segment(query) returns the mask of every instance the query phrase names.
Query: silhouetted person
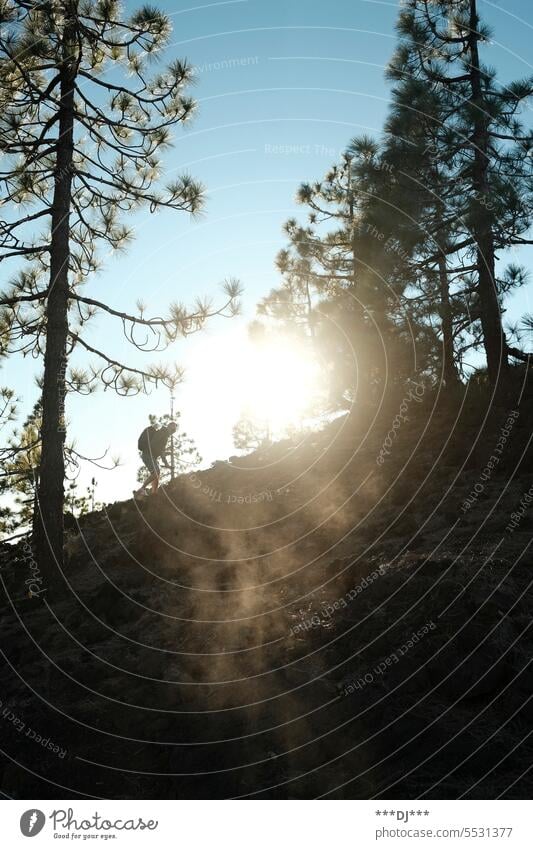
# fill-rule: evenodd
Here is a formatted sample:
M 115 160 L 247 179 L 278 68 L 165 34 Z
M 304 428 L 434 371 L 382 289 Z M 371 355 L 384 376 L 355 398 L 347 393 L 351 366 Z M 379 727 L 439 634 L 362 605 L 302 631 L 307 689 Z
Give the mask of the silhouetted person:
M 157 461 L 160 458 L 165 467 L 170 468 L 166 458 L 167 450 L 167 443 L 171 435 L 177 431 L 177 425 L 173 422 L 158 429 L 153 426 L 146 427 L 141 434 L 138 441 L 138 448 L 141 454 L 142 462 L 149 472 L 149 476 L 138 490 L 134 492 L 134 498 L 142 497 L 148 494 L 147 489 L 150 485 L 152 494 L 157 493 L 159 485 L 160 469 Z

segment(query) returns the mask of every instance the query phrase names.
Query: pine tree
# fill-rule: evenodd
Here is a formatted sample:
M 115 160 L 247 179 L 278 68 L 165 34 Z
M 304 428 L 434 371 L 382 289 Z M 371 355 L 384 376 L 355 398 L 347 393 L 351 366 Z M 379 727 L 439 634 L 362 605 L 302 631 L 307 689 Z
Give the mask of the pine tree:
M 340 350 L 336 350 L 339 340 L 332 302 L 342 302 L 345 315 L 351 315 L 358 328 L 353 328 L 352 339 L 357 332 L 361 343 L 362 327 L 361 312 L 355 292 L 357 286 L 356 275 L 355 237 L 358 217 L 354 188 L 356 177 L 352 156 L 343 155 L 337 163 L 328 171 L 323 180 L 301 185 L 296 196 L 297 202 L 307 209 L 307 221 L 303 225 L 293 218 L 286 222 L 284 230 L 289 239 L 289 246 L 278 253 L 276 264 L 283 278 L 282 286 L 272 291 L 259 305 L 259 313 L 281 322 L 287 331 L 292 324 L 293 331 L 310 337 L 316 355 L 330 374 L 330 400 L 333 406 L 343 403 L 344 392 L 352 381 L 335 380 L 333 373 L 342 355 Z M 361 361 L 364 346 L 359 346 L 358 353 Z
M 6 387 L 0 387 L 0 433 L 16 419 L 18 411 L 17 404 L 18 399 L 16 399 L 14 391 Z M 10 489 L 10 475 L 9 466 L 15 455 L 12 446 L 8 443 L 0 448 L 0 496 L 8 493 Z M 14 512 L 12 506 L 8 504 L 4 504 L 0 506 L 0 533 L 4 534 L 12 531 L 16 526 L 16 522 Z
M 92 476 L 90 484 L 86 487 L 84 492 L 80 491 L 79 483 L 76 479 L 71 480 L 67 486 L 66 505 L 71 517 L 71 522 L 79 517 L 102 509 L 103 504 L 96 501 L 96 490 L 97 484 L 96 479 Z
M 22 426 L 20 432 L 16 430 L 8 443 L 9 459 L 2 464 L 9 490 L 14 496 L 14 504 L 16 508 L 12 515 L 12 528 L 22 528 L 26 530 L 31 526 L 36 506 L 41 456 L 41 445 L 40 432 L 42 417 L 42 411 L 39 401 L 27 417 Z
M 65 396 L 68 390 L 88 391 L 98 381 L 124 395 L 171 377 L 168 367 L 134 368 L 86 342 L 82 327 L 97 312 L 116 318 L 129 341 L 141 349 L 160 350 L 179 337 L 199 329 L 210 314 L 233 314 L 239 289 L 234 280 L 226 285 L 226 303 L 217 309 L 200 300 L 190 312 L 180 303 L 171 304 L 166 316 L 149 318 L 142 304 L 131 314 L 83 294 L 82 285 L 99 268 L 99 245 L 118 250 L 126 246 L 133 233 L 120 219 L 145 203 L 152 212 L 167 209 L 196 213 L 202 204 L 202 187 L 186 175 L 160 187 L 160 155 L 170 143 L 171 128 L 188 120 L 195 106 L 185 91 L 193 76 L 189 64 L 177 60 L 150 78 L 146 67 L 169 42 L 170 20 L 156 8 L 146 7 L 126 18 L 116 0 L 45 0 L 39 3 L 0 0 L 0 150 L 2 155 L 3 220 L 0 227 L 0 262 L 11 258 L 27 261 L 0 300 L 11 333 L 12 349 L 44 356 L 42 403 L 42 453 L 35 538 L 41 567 L 51 573 L 62 564 L 64 486 Z M 82 350 L 98 358 L 89 372 L 67 371 L 68 358 L 73 351 Z M 143 330 L 144 340 L 138 341 L 137 330 Z
M 504 85 L 498 83 L 494 72 L 483 65 L 480 56 L 481 45 L 489 39 L 490 31 L 479 19 L 476 0 L 405 0 L 399 19 L 400 46 L 391 64 L 389 75 L 398 81 L 417 80 L 433 91 L 443 91 L 447 105 L 447 112 L 438 131 L 433 161 L 453 170 L 455 201 L 453 211 L 463 228 L 463 237 L 447 248 L 453 254 L 462 249 L 474 271 L 484 345 L 490 382 L 494 386 L 508 368 L 509 347 L 502 321 L 501 292 L 496 273 L 496 255 L 499 250 L 531 242 L 525 237 L 531 221 L 531 164 L 532 134 L 524 130 L 518 116 L 520 109 L 533 91 L 532 79 L 527 79 Z M 521 283 L 523 275 L 510 271 L 515 283 Z
M 233 427 L 233 442 L 236 449 L 244 451 L 250 451 L 270 445 L 272 441 L 270 427 L 268 421 L 264 421 L 260 420 L 249 411 L 245 409 L 242 414 Z
M 403 343 L 397 319 L 398 301 L 407 282 L 398 276 L 393 281 L 386 278 L 376 257 L 383 255 L 383 230 L 378 230 L 369 216 L 373 198 L 382 188 L 381 168 L 385 165 L 378 144 L 367 137 L 353 139 L 338 163 L 333 166 L 322 181 L 302 185 L 296 199 L 308 209 L 306 226 L 291 218 L 284 227 L 291 244 L 277 256 L 277 265 L 283 276 L 283 285 L 260 303 L 260 312 L 274 318 L 296 322 L 312 336 L 317 355 L 329 372 L 332 406 L 347 406 L 357 395 L 363 403 L 369 400 L 376 384 L 384 381 L 391 362 L 400 367 L 399 351 Z
M 476 311 L 464 309 L 468 304 L 464 287 L 469 268 L 461 261 L 454 262 L 455 245 L 462 237 L 457 231 L 458 199 L 451 162 L 437 156 L 448 106 L 445 93 L 414 78 L 406 78 L 395 85 L 392 94 L 392 105 L 385 127 L 385 136 L 378 172 L 381 178 L 366 213 L 367 226 L 392 232 L 397 250 L 384 252 L 374 259 L 375 267 L 390 280 L 395 277 L 404 282 L 394 288 L 404 290 L 405 309 L 413 322 L 435 329 L 440 335 L 440 351 L 426 351 L 422 358 L 427 369 L 433 358 L 441 364 L 434 375 L 447 389 L 459 385 L 459 364 L 454 342 L 466 327 L 475 320 Z

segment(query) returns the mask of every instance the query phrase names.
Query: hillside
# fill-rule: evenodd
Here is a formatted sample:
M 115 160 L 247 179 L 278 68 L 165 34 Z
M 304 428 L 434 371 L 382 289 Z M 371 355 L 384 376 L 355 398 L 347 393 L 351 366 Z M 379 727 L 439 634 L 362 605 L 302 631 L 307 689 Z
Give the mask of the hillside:
M 471 386 L 465 398 L 445 401 L 428 393 L 392 398 L 378 410 L 354 411 L 301 440 L 287 441 L 182 478 L 145 502 L 118 502 L 73 524 L 68 531 L 65 583 L 28 598 L 28 577 L 36 579 L 27 543 L 2 548 L 3 684 L 0 700 L 2 766 L 0 790 L 17 798 L 218 798 L 222 797 L 341 798 L 527 798 L 531 792 L 525 764 L 531 763 L 533 744 L 527 730 L 531 720 L 531 562 L 533 451 L 531 444 L 531 388 L 520 389 L 498 404 L 489 404 L 482 391 Z

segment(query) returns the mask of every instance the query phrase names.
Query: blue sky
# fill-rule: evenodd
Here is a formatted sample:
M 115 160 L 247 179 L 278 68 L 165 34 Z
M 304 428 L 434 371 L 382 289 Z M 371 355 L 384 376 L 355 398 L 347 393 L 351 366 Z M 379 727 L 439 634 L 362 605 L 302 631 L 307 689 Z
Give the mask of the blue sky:
M 217 294 L 216 284 L 228 276 L 239 277 L 245 287 L 242 319 L 212 322 L 205 333 L 176 344 L 165 356 L 186 366 L 187 380 L 176 396 L 188 432 L 195 438 L 206 461 L 231 455 L 230 410 L 225 418 L 216 406 L 224 401 L 224 382 L 232 380 L 226 365 L 239 355 L 238 341 L 247 322 L 254 316 L 256 301 L 279 281 L 272 261 L 284 242 L 281 227 L 288 216 L 299 212 L 292 199 L 301 181 L 320 178 L 355 134 L 379 135 L 391 93 L 383 72 L 397 41 L 393 30 L 399 3 L 371 0 L 331 0 L 327 4 L 298 0 L 232 0 L 210 3 L 188 1 L 158 3 L 171 16 L 174 29 L 168 55 L 186 58 L 197 68 L 197 116 L 186 129 L 177 128 L 173 147 L 165 156 L 166 175 L 187 171 L 207 185 L 206 213 L 193 222 L 183 213 L 141 214 L 135 220 L 136 240 L 125 255 L 110 258 L 102 272 L 88 285 L 86 292 L 121 309 L 132 308 L 140 296 L 155 315 L 171 300 L 191 301 L 197 294 Z M 150 413 L 167 410 L 168 393 L 161 389 L 148 397 L 120 398 L 109 392 L 68 399 L 67 412 L 80 452 L 95 456 L 108 449 L 122 458 L 121 468 L 109 473 L 97 471 L 99 497 L 107 501 L 128 497 L 134 484 L 137 465 L 136 440 Z M 504 5 L 480 1 L 480 12 L 494 28 L 494 41 L 485 51 L 484 60 L 498 68 L 503 81 L 530 74 L 533 13 L 529 0 L 508 0 Z M 23 398 L 22 413 L 30 407 L 36 394 L 31 381 L 39 369 L 35 362 L 12 360 L 3 367 L 1 383 L 13 386 Z M 86 338 L 92 343 L 105 345 L 109 353 L 139 363 L 139 354 L 129 352 L 118 325 L 97 318 Z M 530 287 L 515 297 L 508 311 L 511 317 L 532 310 Z M 90 467 L 81 474 L 84 482 L 95 472 Z M 512 258 L 529 262 L 530 251 Z

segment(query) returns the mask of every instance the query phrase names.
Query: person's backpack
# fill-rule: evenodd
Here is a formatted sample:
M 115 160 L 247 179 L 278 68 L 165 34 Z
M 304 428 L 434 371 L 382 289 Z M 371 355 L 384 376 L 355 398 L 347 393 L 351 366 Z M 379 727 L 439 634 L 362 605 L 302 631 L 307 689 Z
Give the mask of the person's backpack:
M 143 453 L 150 451 L 150 442 L 155 432 L 155 428 L 153 426 L 149 426 L 143 430 L 139 437 L 138 442 L 138 450 Z

